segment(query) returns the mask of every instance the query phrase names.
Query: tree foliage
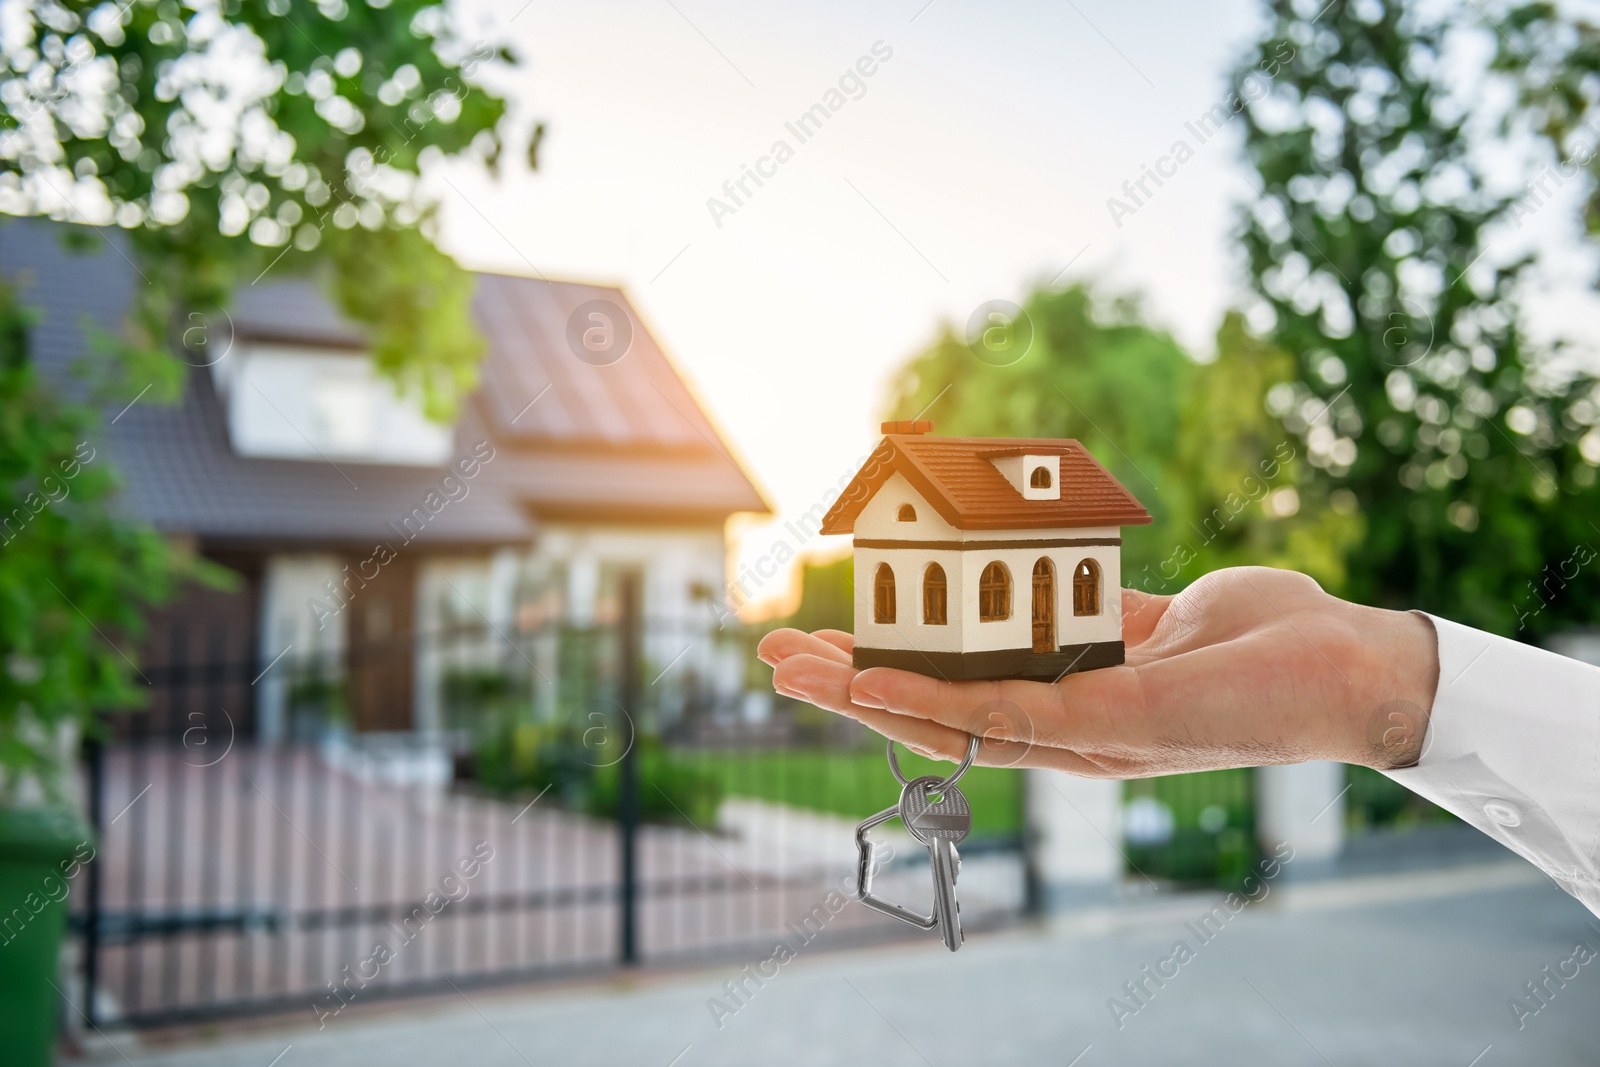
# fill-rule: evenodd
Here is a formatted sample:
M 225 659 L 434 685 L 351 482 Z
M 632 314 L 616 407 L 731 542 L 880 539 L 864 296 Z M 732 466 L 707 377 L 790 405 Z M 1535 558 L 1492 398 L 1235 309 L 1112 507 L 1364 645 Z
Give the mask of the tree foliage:
M 1124 529 L 1123 584 L 1159 593 L 1174 592 L 1208 570 L 1243 562 L 1270 563 L 1302 569 L 1335 586 L 1343 577 L 1340 546 L 1352 536 L 1351 508 L 1302 508 L 1294 483 L 1303 453 L 1264 410 L 1263 396 L 1292 375 L 1292 362 L 1284 352 L 1251 337 L 1239 316 L 1230 314 L 1219 331 L 1217 359 L 1204 365 L 1193 361 L 1169 335 L 1146 322 L 1136 299 L 1102 299 L 1088 286 L 1074 285 L 1064 289 L 1040 288 L 1031 293 L 1011 330 L 1016 346 L 1003 361 L 990 358 L 980 338 L 970 343 L 949 329 L 906 365 L 892 386 L 889 418 L 909 418 L 925 411 L 944 435 L 1077 438 L 1142 501 L 1154 518 L 1151 526 Z
M 1301 491 L 1317 499 L 1353 499 L 1363 530 L 1347 549 L 1347 594 L 1365 602 L 1426 609 L 1499 632 L 1533 635 L 1585 613 L 1584 600 L 1600 583 L 1572 559 L 1600 540 L 1594 462 L 1600 461 L 1593 379 L 1555 352 L 1529 346 L 1523 308 L 1532 256 L 1496 239 L 1513 223 L 1523 189 L 1498 179 L 1492 168 L 1523 167 L 1525 113 L 1498 103 L 1532 73 L 1527 55 L 1503 49 L 1490 71 L 1497 33 L 1477 6 L 1340 0 L 1330 5 L 1271 0 L 1266 32 L 1234 72 L 1234 89 L 1261 75 L 1263 58 L 1293 52 L 1242 114 L 1246 155 L 1262 190 L 1242 211 L 1240 234 L 1254 291 L 1271 324 L 1266 337 L 1294 359 L 1292 381 L 1267 392 L 1269 408 L 1304 446 Z
M 230 294 L 269 275 L 310 272 L 329 289 L 345 312 L 367 326 L 374 363 L 444 418 L 473 384 L 481 345 L 470 318 L 471 280 L 429 238 L 433 207 L 420 182 L 429 160 L 466 153 L 498 166 L 504 102 L 475 81 L 484 65 L 516 62 L 504 48 L 459 36 L 442 5 L 424 0 L 270 0 L 16 0 L 0 30 L 0 210 L 123 228 L 141 281 L 129 334 L 92 334 L 92 379 L 77 399 L 129 398 L 148 383 L 159 383 L 145 402 L 180 389 L 187 366 L 167 355 L 169 324 L 228 307 Z M 27 323 L 9 287 L 0 287 L 0 648 L 0 784 L 9 803 L 28 780 L 60 792 L 63 725 L 95 729 L 95 711 L 137 701 L 136 665 L 125 652 L 139 632 L 143 611 L 192 578 L 221 582 L 221 571 L 188 558 L 152 530 L 117 516 L 109 505 L 117 483 L 104 455 L 97 410 L 47 389 L 27 355 Z
M 421 390 L 434 414 L 444 417 L 473 382 L 481 346 L 468 313 L 471 280 L 426 237 L 433 207 L 420 185 L 421 167 L 431 159 L 468 152 L 496 167 L 501 154 L 502 99 L 473 81 L 487 63 L 515 63 L 508 50 L 459 36 L 442 5 L 426 0 L 105 0 L 17 0 L 0 51 L 0 210 L 126 227 L 144 275 L 139 316 L 145 347 L 161 348 L 173 309 L 224 307 L 230 292 L 270 272 L 321 271 L 349 315 L 370 327 L 375 363 L 405 386 Z
M 33 782 L 49 799 L 63 795 L 62 726 L 72 724 L 93 729 L 97 709 L 136 704 L 143 691 L 133 683 L 133 666 L 113 640 L 126 641 L 140 631 L 144 605 L 160 599 L 187 577 L 216 578 L 216 572 L 184 557 L 152 530 L 117 518 L 108 506 L 118 481 L 98 449 L 98 412 L 65 400 L 43 383 L 28 356 L 28 320 L 10 287 L 0 282 L 0 650 L 0 804 L 16 803 Z

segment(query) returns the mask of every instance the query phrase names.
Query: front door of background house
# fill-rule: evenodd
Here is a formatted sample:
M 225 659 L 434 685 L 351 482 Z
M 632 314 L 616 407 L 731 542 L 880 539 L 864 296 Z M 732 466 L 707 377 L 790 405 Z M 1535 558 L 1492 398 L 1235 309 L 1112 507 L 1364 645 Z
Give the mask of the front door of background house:
M 349 708 L 356 731 L 403 731 L 413 728 L 413 684 L 414 602 L 417 572 L 415 560 L 402 556 L 390 561 L 352 597 L 349 637 Z
M 1035 565 L 1032 576 L 1032 651 L 1036 653 L 1056 652 L 1053 568 L 1048 558 L 1041 558 Z

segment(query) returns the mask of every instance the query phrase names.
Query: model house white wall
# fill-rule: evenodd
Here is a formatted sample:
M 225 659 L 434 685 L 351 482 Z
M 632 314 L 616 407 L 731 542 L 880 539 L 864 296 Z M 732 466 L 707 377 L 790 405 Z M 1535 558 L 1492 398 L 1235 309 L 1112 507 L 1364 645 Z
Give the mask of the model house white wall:
M 893 473 L 856 517 L 854 534 L 855 632 L 857 642 L 874 648 L 923 650 L 933 652 L 978 652 L 1030 648 L 1032 643 L 1032 574 L 1041 557 L 1051 562 L 1056 646 L 1121 640 L 1120 563 L 1119 527 L 1003 530 L 960 530 L 948 523 L 900 473 Z M 984 570 L 991 562 L 1000 562 L 1010 575 L 1010 614 L 999 621 L 979 621 L 979 583 Z M 1074 615 L 1073 575 L 1084 560 L 1092 560 L 1099 574 L 1098 614 Z M 923 590 L 927 567 L 933 562 L 943 569 L 946 580 L 946 624 L 924 623 Z M 889 565 L 895 578 L 895 622 L 876 622 L 874 597 L 879 566 Z M 1039 542 L 1097 542 L 1101 544 L 1074 543 L 1039 546 Z M 905 507 L 911 508 L 915 518 L 901 518 Z M 904 547 L 882 544 L 904 541 Z

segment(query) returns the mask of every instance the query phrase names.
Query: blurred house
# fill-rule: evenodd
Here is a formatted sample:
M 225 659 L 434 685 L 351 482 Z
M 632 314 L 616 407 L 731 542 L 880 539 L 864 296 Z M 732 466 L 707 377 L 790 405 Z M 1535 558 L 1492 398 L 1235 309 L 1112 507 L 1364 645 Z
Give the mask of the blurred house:
M 153 618 L 144 665 L 242 664 L 261 679 L 248 690 L 260 735 L 282 732 L 294 688 L 317 670 L 339 678 L 351 725 L 363 731 L 430 730 L 444 725 L 442 677 L 509 659 L 542 676 L 555 676 L 558 652 L 523 638 L 558 625 L 581 628 L 614 620 L 618 575 L 638 571 L 647 620 L 646 661 L 738 688 L 744 666 L 695 637 L 722 624 L 726 521 L 733 512 L 768 510 L 762 497 L 619 289 L 492 274 L 479 274 L 473 310 L 487 345 L 479 386 L 449 427 L 427 420 L 418 397 L 402 395 L 372 367 L 362 330 L 342 317 L 311 281 L 268 277 L 241 288 L 228 312 L 173 321 L 172 349 L 191 366 L 176 406 L 140 399 L 124 410 L 108 409 L 99 458 L 122 473 L 121 507 L 239 574 L 234 592 L 194 590 Z M 66 384 L 70 365 L 90 352 L 89 330 L 119 331 L 144 280 L 116 231 L 103 231 L 91 252 L 68 251 L 59 224 L 15 220 L 0 226 L 0 275 L 19 279 L 23 300 L 40 312 L 31 348 L 44 374 Z M 597 300 L 629 319 L 632 343 L 620 361 L 596 366 L 577 357 L 569 340 L 574 311 Z

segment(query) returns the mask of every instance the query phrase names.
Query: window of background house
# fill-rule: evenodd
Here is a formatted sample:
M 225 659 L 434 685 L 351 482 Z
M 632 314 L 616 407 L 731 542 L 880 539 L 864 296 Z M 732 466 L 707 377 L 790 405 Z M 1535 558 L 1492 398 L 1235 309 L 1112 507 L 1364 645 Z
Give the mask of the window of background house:
M 227 408 L 230 443 L 240 455 L 324 462 L 331 457 L 342 460 L 433 467 L 450 458 L 455 427 L 427 419 L 418 390 L 400 389 L 377 370 L 366 353 L 309 346 L 257 344 L 244 346 L 212 367 L 213 381 Z
M 914 507 L 909 504 L 902 504 L 898 510 L 897 520 L 901 522 L 912 522 L 916 520 L 916 515 Z

